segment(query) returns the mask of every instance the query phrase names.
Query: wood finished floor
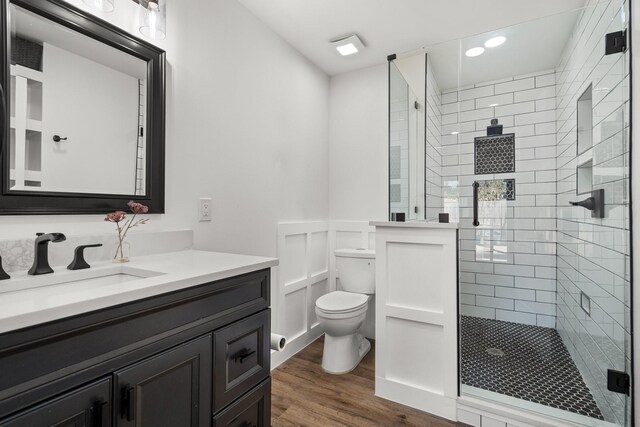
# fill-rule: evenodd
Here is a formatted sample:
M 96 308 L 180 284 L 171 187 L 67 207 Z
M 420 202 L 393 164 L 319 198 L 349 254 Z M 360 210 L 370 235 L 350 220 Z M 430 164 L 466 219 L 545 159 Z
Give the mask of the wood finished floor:
M 354 371 L 343 375 L 333 375 L 325 373 L 321 367 L 322 351 L 324 342 L 322 337 L 272 372 L 272 427 L 311 426 L 352 427 L 369 426 L 415 426 L 426 427 L 462 425 L 433 416 L 409 407 L 374 396 L 374 347 Z

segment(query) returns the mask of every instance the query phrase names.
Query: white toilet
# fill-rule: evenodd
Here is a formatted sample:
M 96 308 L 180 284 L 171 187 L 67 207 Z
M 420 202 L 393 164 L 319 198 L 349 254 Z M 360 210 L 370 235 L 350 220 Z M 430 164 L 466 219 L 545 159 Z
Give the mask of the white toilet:
M 360 330 L 366 316 L 369 298 L 375 291 L 375 251 L 363 249 L 339 249 L 335 251 L 337 269 L 341 285 L 344 291 L 337 291 L 329 293 L 317 299 L 315 311 L 319 322 L 325 332 L 325 337 L 322 364 L 323 369 L 329 373 L 338 374 L 347 373 L 354 369 L 371 348 L 371 344 L 364 336 Z

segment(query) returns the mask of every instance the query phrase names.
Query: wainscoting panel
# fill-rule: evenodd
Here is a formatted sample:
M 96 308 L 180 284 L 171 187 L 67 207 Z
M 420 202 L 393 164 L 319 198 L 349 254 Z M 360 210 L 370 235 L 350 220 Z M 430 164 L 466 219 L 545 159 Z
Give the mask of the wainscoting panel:
M 287 337 L 287 346 L 283 352 L 271 352 L 271 368 L 273 369 L 315 340 L 323 333 L 317 322 L 315 311 L 315 301 L 330 290 L 329 281 L 329 221 L 313 221 L 311 222 L 283 222 L 278 224 L 277 249 L 279 265 L 274 271 L 271 299 L 272 303 L 272 331 Z

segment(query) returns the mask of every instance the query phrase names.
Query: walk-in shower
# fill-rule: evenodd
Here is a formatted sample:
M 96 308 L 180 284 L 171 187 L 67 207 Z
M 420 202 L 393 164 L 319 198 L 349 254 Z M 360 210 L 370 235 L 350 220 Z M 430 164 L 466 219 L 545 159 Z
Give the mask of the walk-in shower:
M 451 221 L 459 223 L 459 282 L 460 394 L 573 423 L 588 425 L 631 425 L 631 399 L 624 386 L 626 375 L 631 373 L 630 152 L 630 50 L 624 47 L 607 51 L 607 38 L 625 38 L 629 17 L 628 1 L 588 1 L 582 9 L 430 47 L 390 59 L 390 102 L 403 98 L 406 114 L 415 113 L 414 144 L 406 130 L 407 152 L 393 148 L 401 120 L 390 103 L 390 164 L 397 158 L 406 165 L 406 174 L 390 171 L 390 194 L 397 175 L 406 181 L 407 192 L 401 192 L 403 207 L 411 218 L 437 220 L 439 213 L 448 213 Z M 409 109 L 413 96 L 423 110 Z M 488 42 L 500 36 L 502 43 Z M 397 208 L 391 201 L 390 212 Z

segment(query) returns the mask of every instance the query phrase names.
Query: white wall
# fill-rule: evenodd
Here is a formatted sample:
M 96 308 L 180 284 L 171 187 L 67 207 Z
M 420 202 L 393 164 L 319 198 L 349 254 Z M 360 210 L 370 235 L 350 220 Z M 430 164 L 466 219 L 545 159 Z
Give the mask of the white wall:
M 388 215 L 388 166 L 387 161 L 388 139 L 388 80 L 387 65 L 385 64 L 331 77 L 330 92 L 330 217 L 335 220 L 386 220 Z
M 167 17 L 167 40 L 157 43 L 167 51 L 168 69 L 167 83 L 166 216 L 154 215 L 145 229 L 194 228 L 196 248 L 276 256 L 276 228 L 279 220 L 328 218 L 328 108 L 329 78 L 234 0 L 215 0 L 209 1 L 183 0 L 169 3 Z M 92 233 L 111 230 L 110 224 L 104 223 L 101 215 L 86 216 L 34 216 L 0 217 L 0 235 L 5 238 L 29 236 L 37 231 L 59 231 L 69 234 Z M 116 1 L 116 13 L 100 15 L 105 19 L 130 31 L 138 37 L 136 5 L 130 1 Z M 199 197 L 213 197 L 213 223 L 199 223 L 197 217 Z M 69 0 L 74 5 L 87 10 L 81 0 Z
M 43 92 L 42 191 L 85 192 L 116 194 L 133 194 L 135 190 L 139 103 L 139 82 L 138 78 L 45 42 L 43 52 Z M 55 134 L 69 139 L 55 144 L 52 139 Z

